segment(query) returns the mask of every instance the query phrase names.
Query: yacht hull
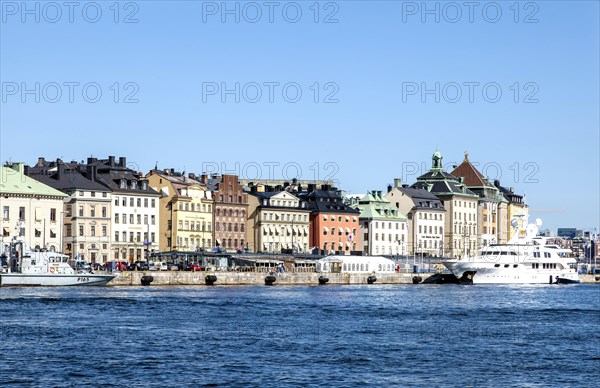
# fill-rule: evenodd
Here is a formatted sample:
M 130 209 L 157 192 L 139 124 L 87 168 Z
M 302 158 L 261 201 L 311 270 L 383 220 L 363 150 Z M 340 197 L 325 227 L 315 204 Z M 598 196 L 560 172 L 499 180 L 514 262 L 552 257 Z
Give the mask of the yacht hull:
M 116 277 L 116 275 L 84 274 L 67 274 L 63 275 L 57 274 L 31 274 L 9 273 L 7 274 L 0 274 L 0 287 L 25 286 L 102 286 L 106 284 Z
M 579 279 L 577 273 L 558 270 L 535 270 L 527 267 L 521 264 L 508 264 L 508 268 L 503 265 L 496 267 L 494 263 L 479 263 L 460 261 L 448 261 L 443 263 L 459 280 L 461 283 L 486 284 L 554 284 L 559 278 L 563 282 L 578 283 Z

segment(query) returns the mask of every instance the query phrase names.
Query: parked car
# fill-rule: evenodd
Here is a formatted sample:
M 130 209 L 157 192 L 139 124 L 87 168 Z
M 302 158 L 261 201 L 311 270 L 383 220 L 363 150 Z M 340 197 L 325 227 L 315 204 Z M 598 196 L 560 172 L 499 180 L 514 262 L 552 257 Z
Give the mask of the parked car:
M 178 271 L 179 269 L 179 265 L 174 263 L 169 266 L 170 271 L 171 270 L 174 271 Z
M 186 271 L 202 271 L 202 267 L 197 263 L 189 263 L 185 268 Z
M 91 266 L 90 264 L 83 261 L 76 261 L 75 265 L 75 269 L 78 270 L 85 271 L 89 271 L 91 270 Z
M 166 262 L 162 262 L 161 264 L 160 262 L 160 266 L 159 270 L 163 271 L 167 271 L 169 269 L 167 264 Z
M 127 265 L 127 270 L 132 271 L 134 271 L 138 269 L 137 263 L 133 262 L 135 263 L 131 263 Z
M 138 265 L 138 270 L 141 271 L 148 271 L 149 269 L 149 264 L 146 262 L 140 262 Z
M 149 263 L 148 268 L 149 271 L 157 271 L 158 269 L 157 263 L 151 262 L 153 263 Z
M 117 263 L 117 270 L 122 271 L 126 271 L 128 267 L 128 263 L 124 261 L 121 261 Z

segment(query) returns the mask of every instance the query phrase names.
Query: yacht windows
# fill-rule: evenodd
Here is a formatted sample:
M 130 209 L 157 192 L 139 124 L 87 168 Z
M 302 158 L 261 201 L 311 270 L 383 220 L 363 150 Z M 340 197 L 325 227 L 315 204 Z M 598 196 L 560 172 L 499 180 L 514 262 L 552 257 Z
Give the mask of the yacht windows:
M 507 268 L 509 267 L 509 264 L 505 264 L 504 267 Z
M 518 266 L 518 264 L 514 264 L 513 267 L 513 268 L 517 268 Z
M 500 267 L 500 264 L 495 264 L 494 267 Z

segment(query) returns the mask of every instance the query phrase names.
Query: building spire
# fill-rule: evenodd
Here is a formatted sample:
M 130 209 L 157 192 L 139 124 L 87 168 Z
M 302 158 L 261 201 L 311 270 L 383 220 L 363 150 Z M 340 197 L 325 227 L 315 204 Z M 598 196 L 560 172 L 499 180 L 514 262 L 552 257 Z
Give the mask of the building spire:
M 464 160 L 464 162 L 469 162 L 468 155 L 469 157 L 469 154 L 467 150 L 465 150 L 464 155 L 465 155 Z

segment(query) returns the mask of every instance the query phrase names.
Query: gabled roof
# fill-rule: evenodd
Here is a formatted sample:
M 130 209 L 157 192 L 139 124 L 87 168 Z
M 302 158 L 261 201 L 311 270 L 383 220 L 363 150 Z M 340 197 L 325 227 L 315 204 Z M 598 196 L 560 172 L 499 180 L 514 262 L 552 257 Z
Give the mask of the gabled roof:
M 23 174 L 24 166 L 21 162 L 15 166 L 11 167 L 6 166 L 0 167 L 0 193 L 7 194 L 13 194 L 37 196 L 50 196 L 62 198 L 67 197 L 67 195 L 45 184 Z
M 452 175 L 464 178 L 464 183 L 469 187 L 485 187 L 494 188 L 494 185 L 488 182 L 486 178 L 475 168 L 468 158 L 468 154 L 466 151 L 465 157 L 462 163 L 452 171 Z
M 26 170 L 26 174 L 31 177 L 49 186 L 62 191 L 75 190 L 102 191 L 109 191 L 111 190 L 99 183 L 89 179 L 82 173 L 70 165 L 63 165 L 59 174 L 59 167 L 51 165 L 47 168 L 36 166 L 30 167 Z

